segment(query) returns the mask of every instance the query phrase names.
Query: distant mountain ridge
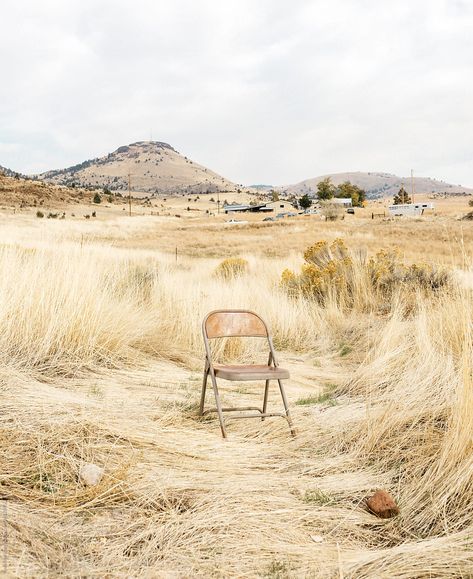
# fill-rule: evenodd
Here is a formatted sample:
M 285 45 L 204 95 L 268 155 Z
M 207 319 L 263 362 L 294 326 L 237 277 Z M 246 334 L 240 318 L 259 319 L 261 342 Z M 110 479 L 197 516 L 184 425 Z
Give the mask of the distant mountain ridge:
M 26 177 L 20 173 L 19 173 L 7 168 L 0 165 L 0 174 L 1 174 L 8 177 L 22 177 L 20 178 Z
M 211 170 L 191 160 L 177 152 L 170 144 L 159 141 L 139 141 L 118 148 L 105 156 L 90 159 L 64 169 L 52 170 L 31 177 L 58 185 L 89 188 L 107 188 L 113 191 L 126 191 L 128 187 L 128 176 L 130 173 L 131 191 L 154 194 L 187 193 L 209 193 L 239 191 L 241 187 Z M 374 199 L 394 196 L 403 185 L 409 193 L 411 189 L 411 177 L 402 177 L 386 172 L 362 172 L 358 171 L 328 174 L 301 181 L 295 184 L 283 186 L 275 186 L 268 184 L 256 184 L 248 187 L 253 193 L 267 194 L 273 189 L 288 195 L 300 196 L 304 194 L 314 195 L 317 190 L 317 184 L 328 176 L 336 186 L 345 181 L 349 181 L 365 190 L 368 198 Z M 473 195 L 473 188 L 450 184 L 444 181 L 427 177 L 414 177 L 414 189 L 416 193 L 442 195 Z M 0 173 L 10 177 L 25 177 L 25 175 L 0 166 Z
M 279 188 L 281 191 L 298 196 L 305 194 L 314 194 L 317 190 L 317 184 L 325 178 L 330 177 L 334 185 L 339 185 L 345 181 L 349 181 L 365 190 L 368 198 L 373 199 L 394 196 L 402 186 L 409 192 L 411 191 L 411 177 L 400 177 L 393 174 L 381 172 L 347 172 L 343 173 L 328 174 L 305 180 L 295 184 Z M 462 194 L 473 194 L 473 188 L 464 187 L 447 183 L 443 181 L 425 177 L 414 177 L 414 190 L 416 193 L 429 194 L 445 194 L 449 195 Z
M 220 175 L 180 154 L 168 143 L 157 141 L 140 141 L 125 146 L 121 146 L 111 153 L 102 157 L 88 160 L 64 169 L 48 171 L 37 176 L 45 181 L 63 185 L 72 186 L 107 188 L 117 191 L 125 191 L 128 187 L 128 177 L 130 173 L 131 190 L 149 193 L 211 193 L 219 191 L 235 191 L 237 186 Z

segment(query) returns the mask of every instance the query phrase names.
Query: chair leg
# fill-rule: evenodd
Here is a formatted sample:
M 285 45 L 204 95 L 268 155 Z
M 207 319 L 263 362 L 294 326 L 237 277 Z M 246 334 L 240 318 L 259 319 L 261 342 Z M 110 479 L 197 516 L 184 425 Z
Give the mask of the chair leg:
M 221 429 L 222 434 L 223 438 L 227 438 L 227 434 L 226 431 L 224 418 L 221 404 L 216 379 L 212 372 L 211 377 L 212 382 L 216 403 L 217 411 L 219 418 Z
M 265 388 L 263 406 L 263 414 L 266 413 L 267 407 L 268 396 L 269 390 L 269 380 L 266 380 L 265 383 Z M 264 417 L 262 417 L 261 420 L 264 421 Z
M 199 416 L 203 415 L 205 400 L 207 381 L 209 373 L 209 370 L 207 366 L 204 370 L 203 382 L 202 389 L 200 404 L 199 411 Z
M 293 425 L 289 410 L 286 395 L 283 386 L 282 381 L 278 379 L 278 382 L 283 402 L 287 419 L 290 429 L 291 435 L 294 436 L 296 435 L 296 432 L 293 426 Z

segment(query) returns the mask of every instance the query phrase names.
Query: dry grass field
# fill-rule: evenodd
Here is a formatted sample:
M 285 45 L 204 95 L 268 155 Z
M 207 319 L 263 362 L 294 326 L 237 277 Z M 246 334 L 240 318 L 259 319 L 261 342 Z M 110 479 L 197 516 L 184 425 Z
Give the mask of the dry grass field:
M 0 234 L 0 438 L 0 485 L 4 549 L 0 553 L 9 577 L 112 577 L 421 578 L 473 577 L 473 419 L 471 254 L 473 235 L 471 223 L 454 217 L 468 211 L 466 200 L 439 203 L 438 214 L 413 220 L 370 219 L 370 208 L 331 224 L 313 215 L 267 224 L 250 217 L 247 225 L 227 226 L 223 215 L 207 216 L 203 199 L 192 202 L 201 212 L 186 211 L 187 199 L 167 200 L 168 208 L 134 206 L 134 217 L 127 218 L 124 203 L 98 207 L 96 219 L 82 218 L 89 206 L 68 208 L 65 219 L 37 219 L 34 210 L 2 211 Z M 228 421 L 229 440 L 223 441 L 216 418 L 197 418 L 204 350 L 199 326 L 206 312 L 221 307 L 254 309 L 270 322 L 281 363 L 292 371 L 286 389 L 298 436 L 291 438 L 284 419 Z M 387 489 L 400 505 L 399 516 L 381 520 L 367 511 L 364 500 L 378 488 Z M 221 393 L 228 404 L 260 404 L 264 392 L 261 384 L 222 384 Z M 258 360 L 265 355 L 256 344 L 233 340 L 217 344 L 216 355 L 225 360 Z M 105 468 L 99 485 L 85 487 L 77 475 L 85 462 Z M 215 274 L 223 258 L 245 258 L 249 265 L 235 277 Z M 281 404 L 275 388 L 269 403 L 278 410 Z M 329 243 L 307 252 L 304 266 L 304 251 L 323 239 Z

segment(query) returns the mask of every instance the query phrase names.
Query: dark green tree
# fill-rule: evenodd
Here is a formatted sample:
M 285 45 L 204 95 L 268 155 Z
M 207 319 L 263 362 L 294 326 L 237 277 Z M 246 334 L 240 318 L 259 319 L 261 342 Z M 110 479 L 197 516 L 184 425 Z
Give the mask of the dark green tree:
M 306 192 L 299 200 L 299 205 L 301 209 L 308 209 L 312 204 L 312 198 L 311 200 Z
M 333 198 L 335 193 L 335 187 L 331 181 L 331 177 L 327 177 L 321 181 L 317 184 L 317 194 L 319 200 L 328 200 Z
M 102 200 L 102 199 L 99 193 L 97 192 L 96 192 L 93 198 L 93 202 L 97 204 L 100 204 Z
M 409 195 L 402 185 L 399 191 L 394 197 L 394 202 L 393 200 L 394 205 L 404 204 L 408 204 L 412 203 L 412 201 Z

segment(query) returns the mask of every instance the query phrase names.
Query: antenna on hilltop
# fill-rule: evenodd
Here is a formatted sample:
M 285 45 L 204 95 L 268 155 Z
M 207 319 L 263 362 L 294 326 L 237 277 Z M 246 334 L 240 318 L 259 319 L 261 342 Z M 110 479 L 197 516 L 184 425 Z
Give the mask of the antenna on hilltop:
M 151 128 L 150 130 L 150 140 L 152 143 L 153 139 L 153 133 Z

